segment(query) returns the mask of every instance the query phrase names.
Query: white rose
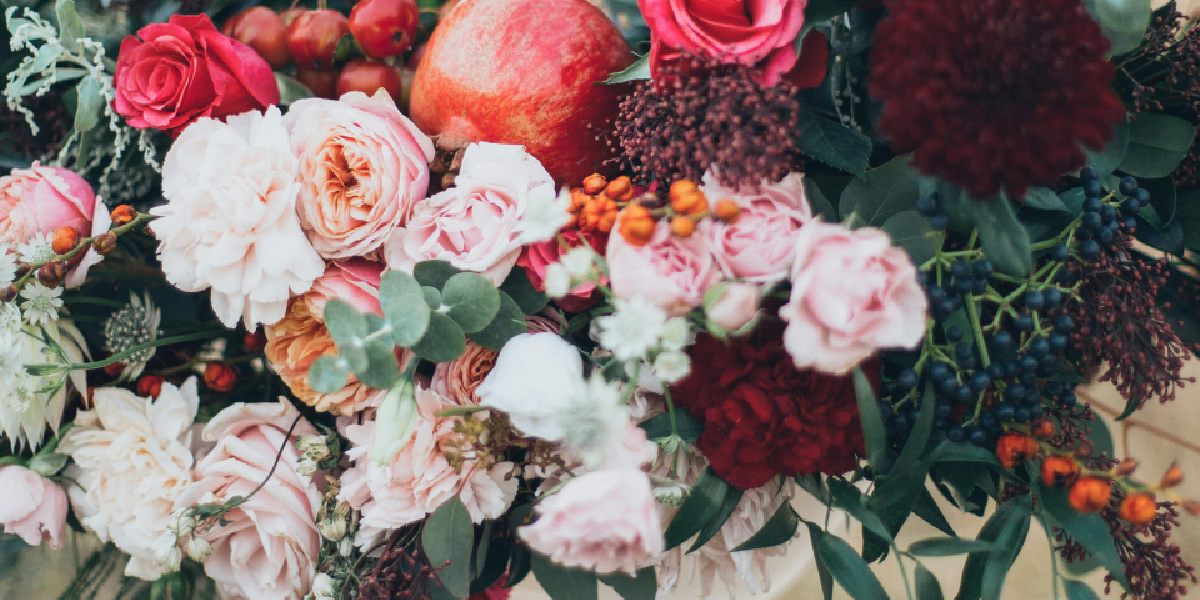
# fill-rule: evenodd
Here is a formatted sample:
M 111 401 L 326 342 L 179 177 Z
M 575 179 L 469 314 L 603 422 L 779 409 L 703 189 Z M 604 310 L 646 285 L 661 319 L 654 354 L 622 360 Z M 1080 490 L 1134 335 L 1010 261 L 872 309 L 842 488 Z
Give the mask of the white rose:
M 583 366 L 578 350 L 556 334 L 543 332 L 515 336 L 506 343 L 497 357 L 495 365 L 477 391 L 481 405 L 497 409 L 508 414 L 514 426 L 526 434 L 548 440 L 561 440 L 565 433 L 563 416 L 571 403 L 586 395 L 586 386 L 583 376 Z

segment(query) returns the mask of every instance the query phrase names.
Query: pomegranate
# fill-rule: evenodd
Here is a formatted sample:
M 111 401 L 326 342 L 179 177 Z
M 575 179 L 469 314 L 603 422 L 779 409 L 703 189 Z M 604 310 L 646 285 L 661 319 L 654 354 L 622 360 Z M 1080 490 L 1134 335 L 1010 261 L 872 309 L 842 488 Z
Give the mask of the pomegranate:
M 341 38 L 349 33 L 347 18 L 339 12 L 331 9 L 304 11 L 295 16 L 286 31 L 287 46 L 298 67 L 302 69 L 328 69 L 333 65 L 336 48 Z
M 279 69 L 291 62 L 286 42 L 286 26 L 280 15 L 263 6 L 255 6 L 238 13 L 225 22 L 222 32 L 254 49 L 274 69 Z
M 403 80 L 398 68 L 379 62 L 360 59 L 349 62 L 343 66 L 337 80 L 336 92 L 339 97 L 350 91 L 358 91 L 371 95 L 379 88 L 385 89 L 392 98 L 398 102 L 403 98 Z
M 454 149 L 475 140 L 524 145 L 560 184 L 577 181 L 601 168 L 608 153 L 603 143 L 595 141 L 595 127 L 603 127 L 615 114 L 621 89 L 598 84 L 633 61 L 630 49 L 612 22 L 586 0 L 464 0 L 456 5 L 434 31 L 416 71 L 411 94 L 411 117 L 422 130 L 434 137 L 443 148 Z
M 415 0 L 361 0 L 352 8 L 349 19 L 349 27 L 352 34 L 366 56 L 374 58 L 384 58 L 400 55 L 411 47 L 420 22 L 419 9 Z

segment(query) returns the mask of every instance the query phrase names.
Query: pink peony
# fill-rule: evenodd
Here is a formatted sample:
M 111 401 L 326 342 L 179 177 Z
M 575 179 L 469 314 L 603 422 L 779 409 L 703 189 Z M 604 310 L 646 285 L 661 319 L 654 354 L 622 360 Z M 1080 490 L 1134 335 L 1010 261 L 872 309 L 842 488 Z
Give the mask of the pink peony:
M 532 549 L 548 556 L 552 561 L 570 567 L 581 567 L 603 574 L 620 570 L 632 575 L 641 567 L 651 563 L 663 550 L 663 539 L 650 482 L 646 474 L 635 468 L 618 468 L 588 473 L 569 481 L 558 491 L 541 500 L 536 508 L 539 518 L 531 525 L 519 529 L 519 533 Z
M 324 274 L 315 280 L 311 288 L 303 297 L 308 309 L 309 313 L 323 319 L 325 303 L 331 299 L 338 299 L 348 303 L 360 312 L 371 312 L 382 314 L 378 296 L 383 267 L 382 263 L 358 259 L 351 259 L 346 261 L 331 262 L 327 266 Z
M 300 457 L 293 440 L 295 436 L 316 434 L 316 430 L 302 418 L 289 441 L 286 433 L 300 413 L 281 396 L 278 403 L 238 403 L 221 410 L 206 426 L 203 433 L 205 441 L 216 443 L 215 447 L 195 465 L 195 481 L 179 498 L 175 508 L 184 509 L 199 503 L 222 502 L 234 496 L 250 496 L 241 506 L 226 514 L 226 524 L 217 524 L 197 534 L 212 545 L 212 553 L 204 562 L 206 574 L 215 580 L 222 597 L 266 599 L 304 598 L 312 583 L 321 542 L 315 522 L 322 498 L 321 491 L 311 477 L 297 473 Z M 263 479 L 268 482 L 251 497 L 251 492 Z M 280 461 L 268 480 L 268 474 L 278 454 Z
M 481 273 L 497 284 L 502 283 L 522 252 L 523 219 L 532 205 L 554 204 L 558 195 L 553 181 L 541 164 L 520 146 L 475 142 L 467 147 L 454 186 L 431 197 L 418 205 L 407 226 L 396 230 L 385 249 L 388 267 L 412 273 L 415 263 L 427 260 L 445 260 L 460 269 Z
M 61 546 L 67 511 L 67 496 L 62 488 L 35 472 L 22 466 L 0 466 L 0 489 L 6 490 L 0 497 L 0 521 L 5 533 L 19 535 L 27 544 L 38 545 L 45 540 L 51 548 L 57 549 Z
M 777 183 L 762 186 L 756 191 L 747 190 L 736 192 L 721 186 L 713 173 L 707 173 L 704 178 L 703 190 L 713 203 L 728 198 L 741 208 L 739 218 L 732 224 L 714 220 L 709 230 L 712 251 L 726 276 L 759 283 L 769 283 L 785 279 L 793 262 L 796 237 L 801 227 L 814 217 L 806 199 L 802 173 L 790 173 Z
M 460 417 L 437 417 L 437 411 L 457 404 L 431 390 L 418 387 L 416 391 L 418 414 L 412 439 L 386 465 L 373 462 L 370 455 L 376 424 L 374 419 L 344 427 L 344 435 L 352 444 L 346 455 L 354 463 L 342 476 L 339 498 L 361 512 L 360 528 L 355 542 L 361 546 L 369 545 L 384 531 L 421 520 L 449 499 L 458 496 L 476 523 L 500 516 L 511 505 L 517 490 L 517 479 L 507 477 L 514 465 L 506 461 L 485 462 L 470 458 L 465 459 L 456 467 L 447 460 L 445 452 L 457 449 L 461 436 L 456 430 Z
M 812 367 L 833 374 L 845 374 L 878 349 L 894 347 L 912 348 L 919 343 L 924 332 L 927 304 L 925 295 L 916 279 L 916 271 L 905 251 L 892 246 L 886 232 L 871 228 L 849 230 L 843 226 L 814 221 L 803 227 L 797 239 L 795 262 L 791 274 L 792 291 L 789 303 L 780 308 L 780 316 L 789 323 L 783 337 L 785 346 L 798 368 Z
M 709 320 L 727 331 L 733 332 L 738 330 L 753 320 L 757 313 L 761 296 L 761 291 L 758 285 L 749 283 L 731 283 L 723 284 L 717 297 L 705 306 L 705 314 Z
M 515 265 L 523 267 L 531 283 L 540 291 L 545 291 L 544 279 L 547 266 L 558 261 L 567 250 L 587 243 L 599 253 L 603 251 L 603 243 L 596 233 L 582 233 L 574 229 L 560 231 L 558 237 L 568 245 L 565 249 L 558 239 L 548 240 L 527 245 L 523 250 Z M 566 296 L 556 299 L 555 303 L 564 310 L 571 312 L 580 312 L 594 305 L 594 293 L 596 286 L 594 282 L 584 282 L 572 289 Z
M 300 162 L 300 190 L 298 209 L 301 224 L 316 249 L 323 257 L 333 259 L 367 255 L 380 247 L 396 228 L 405 223 L 416 204 L 424 198 L 429 180 L 428 163 L 434 159 L 434 143 L 400 112 L 387 92 L 380 90 L 370 97 L 358 91 L 347 93 L 338 100 L 311 98 L 298 101 L 291 106 L 284 120 L 290 134 L 292 147 Z
M 794 43 L 803 26 L 806 0 L 639 0 L 639 6 L 652 35 L 651 68 L 656 77 L 662 63 L 679 54 L 689 54 L 715 58 L 723 62 L 755 67 L 764 84 L 773 85 L 796 64 L 797 55 Z
M 668 219 L 658 221 L 656 230 L 650 242 L 640 247 L 629 244 L 622 235 L 610 235 L 606 255 L 612 290 L 618 298 L 625 299 L 640 296 L 672 315 L 682 315 L 701 303 L 705 292 L 721 279 L 721 272 L 707 244 L 709 222 L 703 221 L 694 235 L 686 239 L 671 235 Z
M 15 245 L 26 241 L 33 235 L 39 233 L 49 233 L 60 227 L 69 226 L 75 228 L 83 237 L 91 233 L 93 217 L 98 206 L 104 211 L 103 204 L 98 202 L 89 184 L 73 171 L 61 167 L 43 166 L 36 162 L 28 169 L 13 169 L 9 175 L 0 178 L 0 243 Z

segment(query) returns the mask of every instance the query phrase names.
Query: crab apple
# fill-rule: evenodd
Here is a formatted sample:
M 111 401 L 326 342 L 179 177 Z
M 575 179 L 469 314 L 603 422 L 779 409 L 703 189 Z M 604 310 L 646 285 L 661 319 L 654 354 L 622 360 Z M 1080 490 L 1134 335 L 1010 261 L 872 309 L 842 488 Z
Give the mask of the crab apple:
M 411 47 L 420 23 L 419 9 L 415 0 L 360 0 L 351 11 L 349 19 L 349 29 L 365 55 L 374 58 L 383 58 L 400 55 Z
M 222 28 L 223 33 L 254 49 L 274 69 L 279 69 L 291 62 L 286 40 L 287 27 L 280 15 L 264 6 L 255 6 L 238 13 L 225 22 Z
M 347 18 L 337 10 L 322 9 L 302 12 L 294 17 L 286 32 L 287 48 L 299 68 L 314 69 L 328 69 L 333 65 L 335 53 L 338 43 L 349 31 Z
M 386 90 L 391 97 L 398 101 L 403 97 L 404 83 L 399 68 L 379 62 L 360 59 L 349 62 L 343 66 L 337 80 L 336 90 L 339 97 L 344 94 L 351 91 L 359 91 L 371 96 L 379 88 Z
M 337 99 L 337 86 L 339 75 L 337 72 L 305 69 L 298 69 L 296 73 L 295 78 L 303 84 L 317 97 L 333 99 Z
M 609 155 L 605 144 L 595 141 L 595 130 L 614 118 L 623 88 L 598 84 L 612 73 L 627 67 L 634 55 L 612 22 L 587 0 L 464 0 L 455 6 L 433 32 L 416 71 L 411 94 L 411 116 L 418 126 L 446 149 L 455 149 L 476 141 L 523 145 L 559 183 L 580 181 L 598 168 Z

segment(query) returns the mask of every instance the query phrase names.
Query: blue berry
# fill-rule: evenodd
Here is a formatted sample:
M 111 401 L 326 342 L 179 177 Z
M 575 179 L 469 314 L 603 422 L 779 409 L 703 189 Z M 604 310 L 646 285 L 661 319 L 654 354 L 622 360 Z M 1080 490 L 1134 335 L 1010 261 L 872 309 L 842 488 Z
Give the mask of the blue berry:
M 969 272 L 969 266 L 963 259 L 957 259 L 951 264 L 950 273 L 957 278 L 962 278 L 967 276 Z
M 1004 394 L 1004 398 L 1010 402 L 1017 403 L 1024 399 L 1026 394 L 1026 390 L 1023 386 L 1010 384 L 1005 389 Z
M 1126 217 L 1123 222 L 1123 225 L 1127 232 L 1132 233 L 1136 232 L 1137 228 L 1137 219 L 1133 217 Z
M 1096 231 L 1102 226 L 1102 218 L 1099 212 L 1087 212 L 1083 214 L 1082 222 L 1083 226 L 1089 230 Z
M 1011 348 L 1013 344 L 1013 338 L 1011 333 L 1007 331 L 999 331 L 992 339 L 992 345 L 999 350 L 1005 350 Z
M 1079 245 L 1079 253 L 1084 259 L 1089 261 L 1097 259 L 1100 255 L 1101 249 L 1098 243 L 1094 240 L 1084 240 Z
M 1101 208 L 1102 204 L 1101 200 L 1097 197 L 1089 197 L 1084 200 L 1082 207 L 1085 212 L 1099 212 Z
M 1138 188 L 1135 192 L 1134 197 L 1141 207 L 1147 206 L 1150 202 L 1151 197 L 1149 191 L 1144 188 Z
M 987 434 L 983 429 L 977 426 L 972 426 L 968 434 L 968 437 L 971 443 L 980 446 L 987 444 Z
M 1008 422 L 1013 420 L 1016 410 L 1012 404 L 1007 402 L 1002 402 L 996 405 L 995 410 L 997 418 L 1003 422 Z
M 944 419 L 949 417 L 952 411 L 952 405 L 948 402 L 938 402 L 935 407 L 935 417 Z
M 1084 183 L 1083 187 L 1085 195 L 1089 197 L 1099 197 L 1102 193 L 1102 186 L 1098 180 L 1091 180 Z
M 1137 214 L 1140 210 L 1141 206 L 1136 199 L 1131 198 L 1123 201 L 1120 205 L 1120 209 L 1121 213 L 1127 216 L 1132 216 Z
M 1060 404 L 1066 407 L 1073 407 L 1076 403 L 1076 398 L 1075 394 L 1073 390 L 1066 390 L 1062 395 L 1059 400 Z
M 1105 222 L 1109 222 L 1115 219 L 1118 213 L 1117 209 L 1111 205 L 1105 204 L 1101 209 L 1100 214 Z
M 1025 292 L 1024 299 L 1025 305 L 1030 309 L 1034 311 L 1042 309 L 1045 305 L 1045 298 L 1043 292 L 1040 290 L 1029 290 Z
M 1060 332 L 1055 332 L 1050 337 L 1050 347 L 1056 352 L 1061 352 L 1065 350 L 1069 343 L 1069 338 L 1064 334 Z
M 948 378 L 937 383 L 938 389 L 942 394 L 949 394 L 954 392 L 958 388 L 958 383 L 954 377 L 948 377 Z
M 1055 329 L 1061 332 L 1068 332 L 1072 330 L 1074 326 L 1073 319 L 1068 315 L 1064 314 L 1057 317 L 1054 325 Z
M 960 403 L 967 403 L 974 399 L 974 395 L 970 387 L 964 386 L 960 386 L 955 392 L 955 397 L 954 399 Z
M 1090 165 L 1087 165 L 1082 168 L 1080 172 L 1080 176 L 1081 180 L 1085 181 L 1089 181 L 1098 180 L 1099 176 L 1099 171 Z
M 1100 242 L 1104 244 L 1108 244 L 1112 242 L 1115 236 L 1115 232 L 1111 228 L 1105 227 L 1100 230 L 1097 236 Z
M 905 369 L 897 376 L 897 384 L 901 389 L 906 391 L 913 388 L 918 383 L 918 377 L 914 370 L 910 369 Z
M 1026 373 L 1030 373 L 1035 372 L 1038 366 L 1038 360 L 1034 356 L 1026 355 L 1020 361 L 1021 370 Z
M 976 393 L 981 393 L 987 388 L 991 381 L 991 377 L 986 371 L 976 371 L 973 375 L 970 381 L 970 389 Z
M 966 439 L 966 434 L 960 425 L 955 424 L 950 426 L 946 433 L 948 439 L 953 442 L 958 443 L 963 443 Z
M 933 230 L 944 230 L 948 225 L 948 218 L 943 212 L 932 216 L 928 219 L 930 226 Z
M 936 199 L 932 196 L 922 195 L 917 198 L 916 204 L 916 208 L 921 215 L 927 217 L 931 217 L 937 212 L 939 207 Z
M 1030 418 L 1030 413 L 1029 409 L 1025 407 L 1020 408 L 1016 409 L 1015 419 L 1019 422 L 1027 422 Z
M 1037 419 L 1043 416 L 1045 411 L 1041 405 L 1039 404 L 1029 407 L 1029 414 L 1031 419 Z
M 939 383 L 950 377 L 950 370 L 948 365 L 943 362 L 936 362 L 930 367 L 929 374 L 932 381 Z
M 1026 332 L 1032 331 L 1034 326 L 1031 314 L 1026 313 L 1020 315 L 1015 322 L 1015 326 L 1019 331 Z
M 1133 177 L 1127 175 L 1120 180 L 1119 189 L 1120 193 L 1128 196 L 1135 194 L 1138 187 L 1138 181 Z
M 1057 287 L 1049 287 L 1043 291 L 1045 306 L 1052 308 L 1058 306 L 1061 302 L 1063 298 L 1062 293 Z
M 1057 244 L 1050 249 L 1050 258 L 1055 261 L 1061 262 L 1066 261 L 1069 257 L 1069 251 L 1065 244 Z

